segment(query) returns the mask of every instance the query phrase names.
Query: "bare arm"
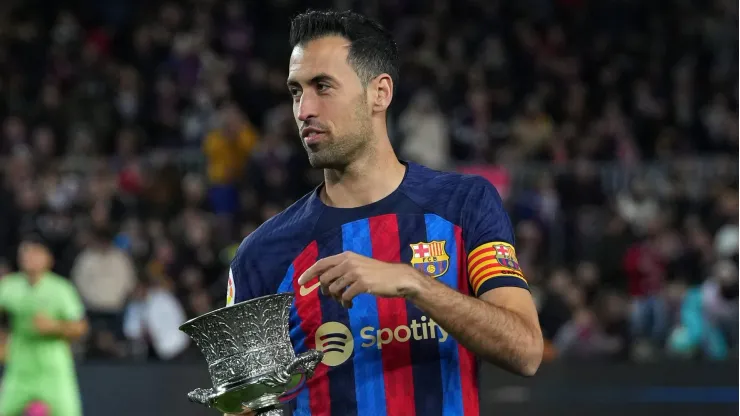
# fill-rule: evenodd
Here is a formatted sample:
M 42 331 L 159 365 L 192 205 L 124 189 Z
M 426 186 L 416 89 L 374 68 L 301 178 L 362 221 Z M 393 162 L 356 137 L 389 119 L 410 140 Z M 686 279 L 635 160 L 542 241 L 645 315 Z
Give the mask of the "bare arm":
M 59 336 L 71 342 L 73 342 L 81 338 L 87 334 L 89 326 L 86 319 L 75 321 L 61 321 L 58 336 Z
M 403 297 L 416 305 L 464 346 L 477 355 L 510 371 L 527 376 L 533 375 L 539 367 L 543 352 L 543 340 L 534 303 L 529 292 L 520 287 L 501 287 L 486 291 L 477 298 L 464 295 L 418 271 L 409 265 L 384 262 L 349 252 L 320 259 L 299 277 L 298 284 L 304 284 L 317 276 L 322 287 L 322 291 L 340 301 L 343 305 L 351 307 L 353 298 L 362 292 L 381 297 Z
M 43 335 L 62 338 L 70 342 L 73 342 L 84 336 L 88 330 L 88 323 L 86 319 L 84 319 L 69 321 L 51 319 L 39 313 L 34 319 L 34 324 L 38 332 Z
M 414 282 L 405 297 L 422 310 L 464 346 L 483 359 L 515 373 L 526 376 L 533 376 L 541 363 L 543 351 L 543 340 L 534 303 L 528 291 L 517 287 L 502 287 L 483 293 L 479 299 L 462 294 L 435 280 L 424 276 L 409 266 L 408 271 L 417 277 L 407 280 Z

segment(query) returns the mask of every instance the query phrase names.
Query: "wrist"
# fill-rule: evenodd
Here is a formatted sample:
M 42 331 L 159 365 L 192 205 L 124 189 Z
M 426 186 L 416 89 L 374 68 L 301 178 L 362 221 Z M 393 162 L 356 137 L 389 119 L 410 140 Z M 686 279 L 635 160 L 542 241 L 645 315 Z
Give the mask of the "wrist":
M 59 337 L 64 337 L 65 335 L 66 329 L 65 322 L 61 320 L 54 320 L 50 330 L 51 335 Z
M 403 265 L 404 271 L 401 276 L 401 296 L 407 300 L 413 301 L 419 298 L 427 288 L 431 280 L 413 267 L 408 265 Z

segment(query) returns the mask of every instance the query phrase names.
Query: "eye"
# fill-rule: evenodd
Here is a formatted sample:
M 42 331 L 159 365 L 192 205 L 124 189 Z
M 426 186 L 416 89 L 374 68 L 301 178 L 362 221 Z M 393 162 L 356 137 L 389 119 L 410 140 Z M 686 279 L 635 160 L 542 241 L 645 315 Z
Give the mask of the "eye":
M 297 88 L 289 88 L 289 91 L 292 97 L 295 98 L 299 98 L 301 95 L 301 90 Z
M 319 83 L 317 86 L 317 90 L 320 92 L 323 92 L 329 89 L 331 87 L 327 84 L 323 83 Z

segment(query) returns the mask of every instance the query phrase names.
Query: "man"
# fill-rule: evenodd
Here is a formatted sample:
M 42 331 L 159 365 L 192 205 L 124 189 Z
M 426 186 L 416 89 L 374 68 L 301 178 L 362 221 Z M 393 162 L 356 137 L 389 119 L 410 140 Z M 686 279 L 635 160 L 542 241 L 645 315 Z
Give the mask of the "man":
M 709 357 L 714 360 L 725 360 L 731 355 L 738 344 L 738 275 L 737 262 L 729 259 L 721 259 L 713 266 L 712 275 L 700 285 L 688 288 L 674 288 L 674 296 L 681 299 L 678 325 L 672 331 L 667 340 L 667 348 L 670 353 L 680 356 L 689 357 L 693 355 Z
M 258 143 L 257 132 L 235 103 L 225 103 L 220 110 L 220 127 L 210 132 L 203 142 L 203 150 L 206 156 L 208 165 L 207 169 L 210 182 L 209 199 L 213 210 L 218 214 L 233 213 L 238 206 L 238 192 L 236 188 L 236 183 L 244 172 L 250 155 Z
M 295 400 L 293 415 L 479 415 L 477 356 L 521 375 L 532 376 L 540 364 L 543 346 L 536 310 L 515 254 L 512 226 L 494 186 L 480 177 L 434 171 L 413 163 L 399 162 L 391 147 L 386 128 L 386 113 L 391 102 L 398 73 L 398 53 L 393 39 L 376 23 L 352 12 L 308 12 L 293 19 L 291 30 L 292 52 L 287 82 L 300 135 L 312 166 L 324 170 L 324 184 L 263 225 L 243 241 L 231 266 L 228 293 L 229 304 L 279 292 L 296 292 L 290 318 L 290 336 L 298 353 L 315 348 L 325 353 L 315 375 Z
M 38 409 L 47 409 L 47 414 L 63 416 L 81 415 L 81 404 L 70 342 L 77 340 L 87 332 L 87 325 L 82 304 L 73 285 L 67 280 L 51 272 L 52 254 L 38 237 L 29 237 L 22 242 L 19 249 L 19 262 L 22 272 L 0 278 L 0 309 L 9 315 L 11 327 L 9 340 L 0 350 L 5 366 L 0 394 L 0 416 L 18 416 L 32 411 L 38 413 Z
M 71 280 L 78 289 L 79 294 L 86 307 L 89 320 L 95 332 L 99 330 L 108 331 L 115 330 L 118 336 L 122 325 L 122 316 L 126 305 L 137 284 L 137 276 L 135 266 L 129 254 L 113 244 L 114 234 L 108 226 L 98 226 L 93 229 L 92 239 L 77 256 L 74 261 L 70 274 Z

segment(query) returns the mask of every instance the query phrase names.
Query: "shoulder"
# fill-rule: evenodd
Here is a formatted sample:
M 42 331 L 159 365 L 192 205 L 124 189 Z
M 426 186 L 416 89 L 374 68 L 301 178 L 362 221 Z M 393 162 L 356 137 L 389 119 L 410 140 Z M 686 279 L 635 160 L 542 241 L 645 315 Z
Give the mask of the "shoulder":
M 213 130 L 207 133 L 205 138 L 203 142 L 203 147 L 208 150 L 208 149 L 212 149 L 222 143 L 222 136 L 220 130 Z
M 260 251 L 275 245 L 282 245 L 290 241 L 302 240 L 309 237 L 312 233 L 317 217 L 310 202 L 313 194 L 307 194 L 299 200 L 286 209 L 265 222 L 244 239 L 237 250 L 236 257 L 249 255 L 252 249 L 259 248 Z
M 0 305 L 7 307 L 7 303 L 11 297 L 15 297 L 24 293 L 24 289 L 28 286 L 24 285 L 26 277 L 19 273 L 11 273 L 0 278 Z
M 251 141 L 257 138 L 258 134 L 256 129 L 251 123 L 247 123 L 247 124 L 240 132 L 240 139 L 244 141 Z
M 17 284 L 20 282 L 22 282 L 25 277 L 19 273 L 10 273 L 0 278 L 0 287 L 9 287 Z
M 94 256 L 92 252 L 88 249 L 83 249 L 75 258 L 74 262 L 77 263 L 82 263 L 88 261 Z
M 445 172 L 432 169 L 421 165 L 410 163 L 408 177 L 404 184 L 404 191 L 407 196 L 423 207 L 458 224 L 464 220 L 465 211 L 482 206 L 490 207 L 502 207 L 502 202 L 498 192 L 493 184 L 481 176 L 456 172 Z
M 246 294 L 251 298 L 276 292 L 292 262 L 312 240 L 315 225 L 320 213 L 316 212 L 317 206 L 311 203 L 312 194 L 308 194 L 295 203 L 260 226 L 242 241 L 231 263 L 230 272 L 237 290 L 237 301 L 243 300 L 242 295 Z M 244 292 L 247 287 L 249 292 Z
M 411 165 L 411 174 L 406 182 L 407 196 L 412 199 L 426 211 L 435 214 L 460 227 L 467 252 L 469 253 L 486 243 L 503 243 L 514 246 L 514 236 L 511 222 L 498 192 L 494 185 L 487 179 L 477 175 L 454 172 L 441 172 L 418 165 Z

